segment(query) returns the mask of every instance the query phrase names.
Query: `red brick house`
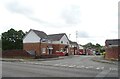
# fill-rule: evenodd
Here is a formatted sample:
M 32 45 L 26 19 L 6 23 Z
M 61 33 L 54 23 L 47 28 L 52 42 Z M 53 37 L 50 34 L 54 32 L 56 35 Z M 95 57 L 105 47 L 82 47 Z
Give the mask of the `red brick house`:
M 85 55 L 86 54 L 85 49 L 83 46 L 84 45 L 79 44 L 78 53 L 80 55 Z
M 77 42 L 68 41 L 70 42 L 70 47 L 69 45 L 70 51 L 70 53 L 73 55 L 77 55 L 78 54 L 78 50 L 79 46 Z
M 66 34 L 65 33 L 62 33 L 58 34 L 54 34 L 48 35 L 48 39 L 51 40 L 52 40 L 53 53 L 60 52 L 69 53 L 69 40 Z
M 110 40 L 106 40 L 105 43 L 105 53 L 106 51 L 105 59 L 119 60 L 120 60 L 120 39 L 108 39 Z
M 23 49 L 27 51 L 28 52 L 34 52 L 36 56 L 44 55 L 45 53 L 45 55 L 48 54 L 52 54 L 52 50 L 53 50 L 51 42 L 51 40 L 48 40 L 48 38 L 47 34 L 42 31 L 34 30 L 33 29 L 29 30 L 29 31 L 25 36 L 23 39 Z

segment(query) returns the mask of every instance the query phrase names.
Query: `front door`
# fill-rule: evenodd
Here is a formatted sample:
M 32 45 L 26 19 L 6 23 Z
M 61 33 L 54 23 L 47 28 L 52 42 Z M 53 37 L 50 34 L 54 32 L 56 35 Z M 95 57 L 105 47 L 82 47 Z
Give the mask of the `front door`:
M 48 54 L 52 54 L 52 49 L 48 49 Z

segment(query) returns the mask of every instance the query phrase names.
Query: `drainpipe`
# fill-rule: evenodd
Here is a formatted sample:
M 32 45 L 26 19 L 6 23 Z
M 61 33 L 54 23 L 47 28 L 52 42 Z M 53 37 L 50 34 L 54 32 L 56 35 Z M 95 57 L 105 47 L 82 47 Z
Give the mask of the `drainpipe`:
M 75 54 L 75 45 L 74 47 L 74 56 Z
M 40 56 L 42 52 L 41 49 L 41 44 L 42 38 L 40 38 L 39 50 L 39 56 Z

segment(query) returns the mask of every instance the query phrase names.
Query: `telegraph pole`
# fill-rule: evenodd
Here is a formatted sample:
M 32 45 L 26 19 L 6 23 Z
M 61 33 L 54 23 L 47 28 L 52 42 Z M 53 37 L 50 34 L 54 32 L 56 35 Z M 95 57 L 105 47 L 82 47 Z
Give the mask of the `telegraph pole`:
M 76 43 L 77 41 L 78 35 L 78 31 L 76 31 Z
M 69 33 L 69 41 L 70 39 L 71 33 L 70 35 Z

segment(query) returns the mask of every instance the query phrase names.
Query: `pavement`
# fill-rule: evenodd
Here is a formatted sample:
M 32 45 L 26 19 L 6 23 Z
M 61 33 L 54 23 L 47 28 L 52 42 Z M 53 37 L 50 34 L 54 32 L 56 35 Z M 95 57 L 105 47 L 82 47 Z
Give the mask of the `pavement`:
M 120 61 L 115 61 L 103 59 L 105 58 L 102 56 L 98 56 L 100 57 L 97 56 L 93 58 L 92 59 L 92 60 L 98 62 L 111 64 L 118 65 L 118 62 Z
M 3 61 L 10 62 L 18 62 L 31 61 L 46 61 L 50 60 L 48 61 L 53 60 L 58 60 L 71 58 L 75 57 L 79 57 L 79 55 L 73 55 L 69 56 L 62 56 L 55 58 L 49 58 L 35 59 L 18 59 L 8 58 L 4 58 L 0 59 Z M 91 60 L 96 62 L 105 63 L 111 64 L 118 65 L 118 61 L 106 60 L 101 56 L 96 56 L 91 59 Z
M 77 57 L 79 55 L 72 55 L 70 56 L 62 56 L 55 58 L 46 58 L 34 59 L 21 59 L 9 58 L 1 58 L 0 61 L 5 61 L 8 62 L 6 61 L 11 62 L 18 62 L 31 61 L 42 61 L 53 60 L 57 60 L 69 58 Z

